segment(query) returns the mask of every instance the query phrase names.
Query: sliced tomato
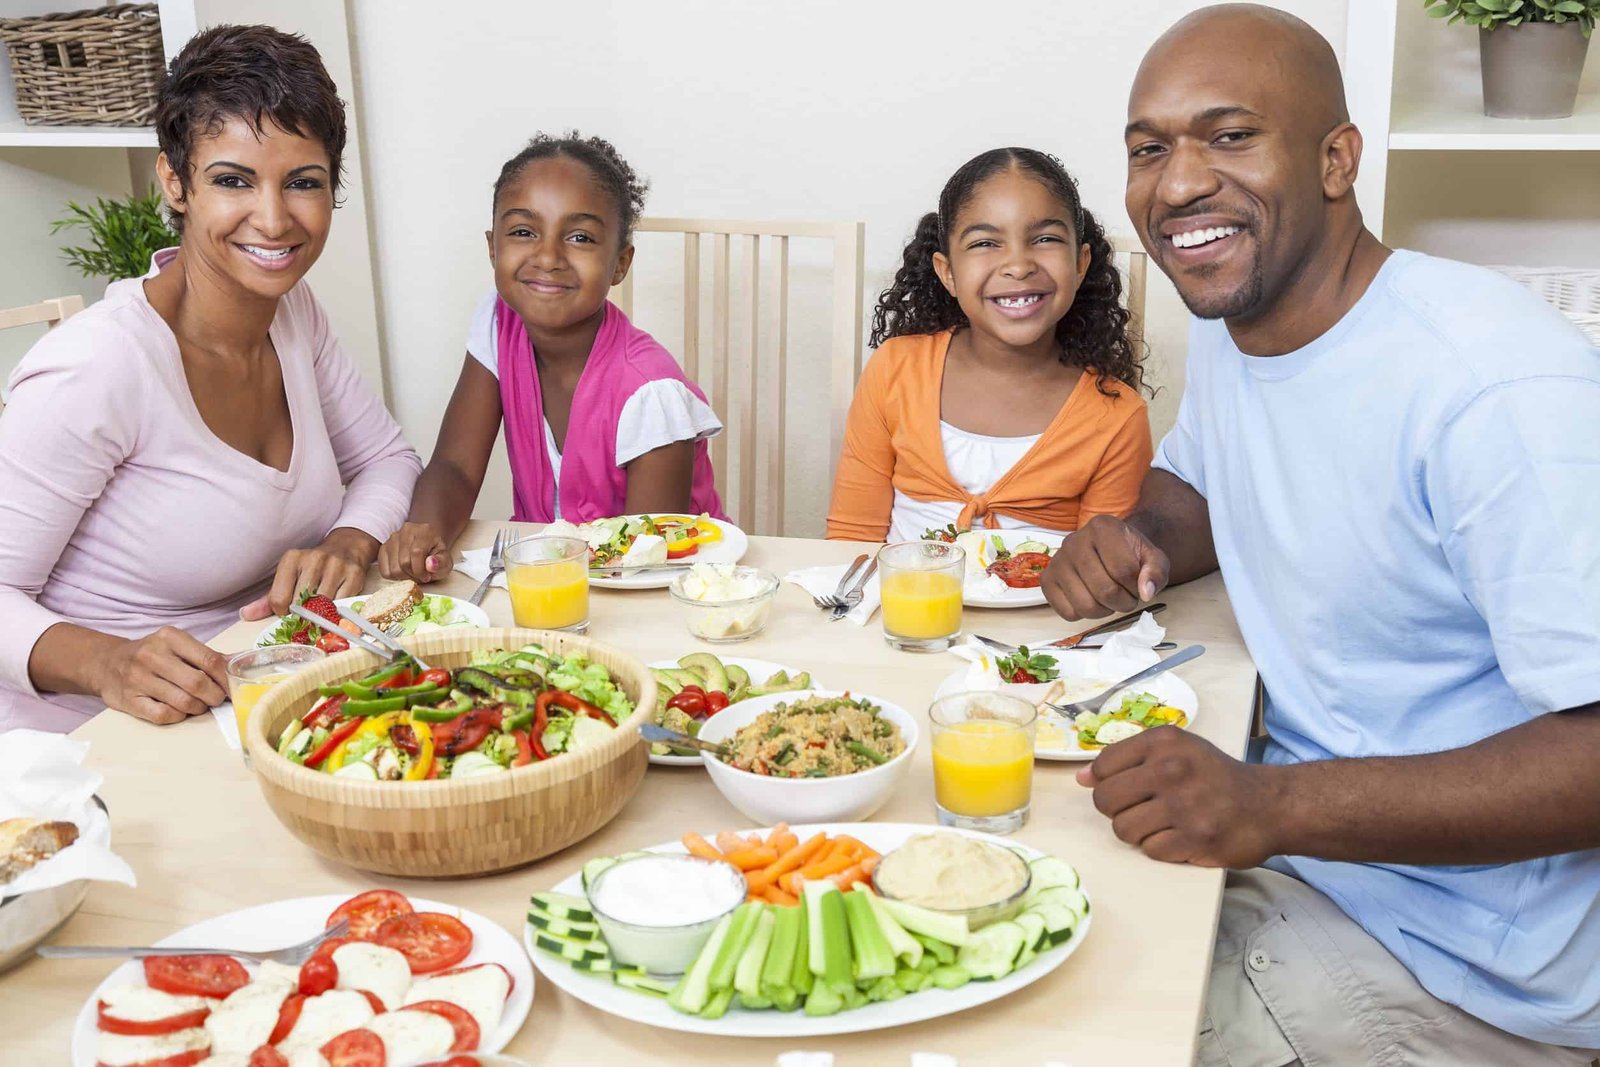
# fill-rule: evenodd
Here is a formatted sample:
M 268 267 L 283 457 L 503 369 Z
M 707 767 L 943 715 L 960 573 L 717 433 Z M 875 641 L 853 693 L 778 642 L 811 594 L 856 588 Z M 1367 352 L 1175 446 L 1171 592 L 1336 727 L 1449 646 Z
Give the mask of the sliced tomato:
M 533 752 L 528 730 L 514 730 L 512 734 L 517 746 L 517 751 L 512 766 L 523 766 L 533 762 Z
M 143 961 L 146 982 L 151 988 L 177 995 L 192 995 L 222 998 L 249 983 L 249 976 L 242 964 L 232 957 L 221 955 L 189 955 L 166 957 L 146 957 Z
M 103 1001 L 98 1001 L 98 1029 L 108 1033 L 135 1036 L 148 1036 L 166 1034 L 202 1025 L 211 1010 L 208 1006 L 189 1012 L 181 1013 L 155 1020 L 139 1021 L 124 1019 L 108 1013 L 108 1005 Z
M 507 983 L 506 997 L 508 1001 L 515 986 L 515 979 L 509 970 L 503 965 L 492 961 L 463 967 L 457 967 L 436 973 L 433 977 L 444 977 L 468 972 L 483 967 L 491 966 L 500 969 L 506 977 Z
M 407 897 L 396 891 L 384 889 L 375 889 L 354 896 L 337 907 L 327 918 L 324 928 L 333 926 L 342 919 L 349 919 L 349 938 L 357 940 L 365 940 L 386 920 L 396 915 L 411 913 L 414 909 Z
M 289 995 L 280 1007 L 277 1021 L 268 1039 L 269 1045 L 276 1045 L 285 1039 L 293 1029 L 297 1022 L 307 996 L 297 992 Z
M 435 750 L 439 755 L 452 756 L 474 749 L 484 741 L 492 730 L 499 728 L 503 715 L 499 708 L 476 708 L 434 728 Z
M 252 1052 L 246 1067 L 289 1067 L 289 1061 L 281 1052 L 269 1045 L 263 1045 Z
M 999 560 L 989 566 L 988 573 L 999 577 L 1009 588 L 1039 588 L 1042 575 L 1049 564 L 1050 558 L 1047 554 L 1034 552 L 1015 553 L 1005 559 Z
M 333 953 L 337 948 L 355 939 L 346 937 L 334 937 L 321 943 L 300 970 L 298 992 L 307 996 L 317 996 L 335 987 L 338 975 L 337 967 L 332 958 Z
M 374 1015 L 383 1014 L 387 1009 L 381 999 L 374 993 L 368 990 L 355 990 L 361 993 L 368 1001 L 370 1007 L 372 1008 Z
M 455 966 L 470 953 L 473 940 L 471 930 L 456 917 L 436 912 L 414 912 L 391 917 L 379 927 L 370 939 L 374 943 L 395 949 L 405 956 L 413 974 L 432 973 Z
M 342 635 L 329 632 L 325 632 L 316 640 L 316 647 L 325 653 L 332 654 L 349 650 L 349 641 Z
M 414 674 L 408 669 L 399 672 L 394 676 L 378 684 L 376 688 L 380 690 L 403 688 L 410 687 L 416 683 Z
M 388 1067 L 385 1047 L 380 1037 L 369 1029 L 354 1029 L 336 1036 L 321 1047 L 320 1052 L 329 1062 L 330 1067 Z
M 342 718 L 340 710 L 349 698 L 344 693 L 322 700 L 306 717 L 302 725 L 309 729 L 314 729 L 320 726 L 331 729 L 334 724 Z
M 465 1056 L 453 1056 L 451 1059 L 444 1061 L 437 1066 L 439 1067 L 479 1067 L 481 1061 L 473 1057 Z
M 449 687 L 452 681 L 451 671 L 441 668 L 430 668 L 419 675 L 416 684 L 434 684 L 442 688 Z
M 480 1028 L 473 1016 L 455 1003 L 443 1000 L 426 1000 L 405 1005 L 402 1010 L 422 1011 L 443 1017 L 455 1029 L 455 1040 L 448 1052 L 468 1052 L 477 1050 L 481 1036 Z

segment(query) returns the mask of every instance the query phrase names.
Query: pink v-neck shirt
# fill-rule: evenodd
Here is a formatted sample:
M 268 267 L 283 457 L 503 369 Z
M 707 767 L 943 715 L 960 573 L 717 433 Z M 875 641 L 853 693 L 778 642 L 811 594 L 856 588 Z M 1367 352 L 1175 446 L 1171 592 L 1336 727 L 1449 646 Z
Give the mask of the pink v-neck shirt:
M 69 731 L 104 706 L 97 698 L 36 693 L 27 670 L 31 652 L 45 630 L 64 622 L 131 639 L 170 624 L 206 641 L 237 620 L 240 607 L 264 593 L 284 552 L 318 544 L 333 528 L 352 527 L 383 541 L 403 523 L 421 464 L 399 427 L 338 345 L 321 306 L 303 282 L 282 299 L 270 329 L 293 423 L 294 447 L 287 472 L 264 465 L 227 445 L 204 424 L 190 392 L 174 334 L 147 301 L 140 278 L 111 284 L 102 300 L 48 334 L 23 358 L 10 379 L 11 399 L 0 419 L 0 731 L 20 727 Z

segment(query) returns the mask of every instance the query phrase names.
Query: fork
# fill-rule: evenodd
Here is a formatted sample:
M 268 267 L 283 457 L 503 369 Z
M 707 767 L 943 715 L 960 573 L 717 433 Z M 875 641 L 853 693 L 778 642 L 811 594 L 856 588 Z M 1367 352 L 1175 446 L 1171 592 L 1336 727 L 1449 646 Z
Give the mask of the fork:
M 348 918 L 341 920 L 304 942 L 274 950 L 255 951 L 179 946 L 42 946 L 37 949 L 39 957 L 69 959 L 130 957 L 134 958 L 200 955 L 222 955 L 245 958 L 260 962 L 270 961 L 286 965 L 298 965 L 305 962 L 321 944 L 331 938 L 344 936 L 349 930 Z
M 504 528 L 497 532 L 491 548 L 488 573 L 469 599 L 469 603 L 475 606 L 479 606 L 489 590 L 496 574 L 504 570 L 503 551 L 511 537 Z
M 1191 645 L 1164 660 L 1131 676 L 1084 700 L 1068 704 L 1047 703 L 1042 705 L 1070 719 L 1081 713 L 1098 711 L 1108 698 L 1116 693 L 1150 679 L 1184 663 L 1191 661 L 1204 654 L 1206 650 L 1203 645 Z
M 844 602 L 844 595 L 856 573 L 868 560 L 868 555 L 863 553 L 857 557 L 842 576 L 833 593 L 813 597 L 814 602 L 819 609 L 837 611 Z
M 875 557 L 868 564 L 857 580 L 855 586 L 841 599 L 841 603 L 835 607 L 828 621 L 837 621 L 843 618 L 863 600 L 865 586 L 877 570 L 877 561 Z

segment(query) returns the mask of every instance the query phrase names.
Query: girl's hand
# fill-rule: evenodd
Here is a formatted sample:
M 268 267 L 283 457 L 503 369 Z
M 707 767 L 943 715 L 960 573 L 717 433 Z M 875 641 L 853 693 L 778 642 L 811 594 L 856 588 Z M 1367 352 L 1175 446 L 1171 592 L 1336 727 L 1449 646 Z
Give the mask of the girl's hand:
M 378 559 L 379 574 L 388 579 L 409 578 L 424 585 L 449 575 L 453 567 L 453 560 L 443 537 L 433 524 L 425 522 L 407 522 L 380 549 Z
M 352 528 L 340 528 L 332 531 L 320 545 L 313 548 L 291 550 L 281 558 L 270 593 L 242 608 L 239 616 L 246 621 L 255 621 L 285 614 L 301 589 L 309 589 L 335 599 L 359 594 L 364 586 L 366 572 L 378 550 L 378 542 L 370 536 Z
M 125 641 L 104 655 L 100 665 L 96 690 L 107 706 L 156 724 L 170 724 L 204 712 L 228 699 L 225 657 L 178 628 L 167 626 L 141 639 Z

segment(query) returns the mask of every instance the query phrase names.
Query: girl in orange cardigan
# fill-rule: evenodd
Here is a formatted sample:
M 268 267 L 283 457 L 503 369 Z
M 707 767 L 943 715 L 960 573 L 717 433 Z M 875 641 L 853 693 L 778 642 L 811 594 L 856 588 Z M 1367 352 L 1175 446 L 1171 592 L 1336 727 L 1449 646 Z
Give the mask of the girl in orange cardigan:
M 1103 229 L 1080 202 L 1075 182 L 1054 157 L 1030 149 L 1006 148 L 988 151 L 960 167 L 941 193 L 938 211 L 922 217 L 892 286 L 880 296 L 870 341 L 877 350 L 863 373 L 851 406 L 827 524 L 830 539 L 911 541 L 946 525 L 1070 532 L 1097 514 L 1124 515 L 1133 508 L 1153 454 L 1137 353 L 1127 334 L 1128 312 L 1120 304 L 1121 285 Z

